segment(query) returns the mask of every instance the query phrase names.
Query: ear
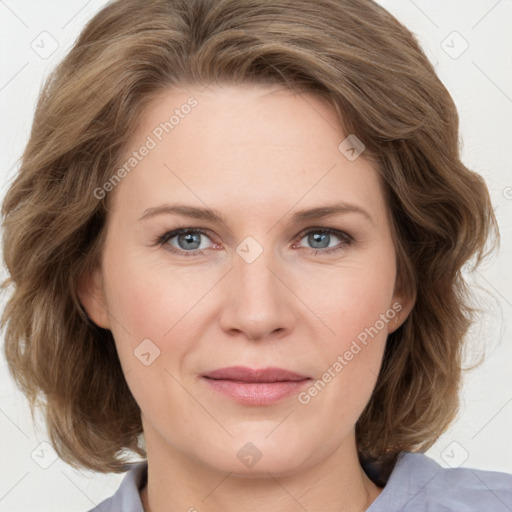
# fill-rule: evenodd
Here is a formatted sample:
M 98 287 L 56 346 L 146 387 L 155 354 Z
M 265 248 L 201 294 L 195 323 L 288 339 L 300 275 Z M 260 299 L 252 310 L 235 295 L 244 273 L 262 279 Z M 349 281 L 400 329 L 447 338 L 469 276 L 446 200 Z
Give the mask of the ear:
M 392 301 L 390 305 L 390 309 L 395 311 L 396 314 L 393 320 L 388 323 L 388 334 L 392 333 L 400 327 L 405 321 L 411 312 L 416 300 L 416 297 L 409 294 L 405 294 L 399 293 L 395 291 Z
M 110 319 L 106 303 L 103 285 L 103 280 L 101 270 L 98 266 L 93 271 L 83 274 L 78 283 L 78 295 L 81 303 L 90 319 L 98 326 L 106 329 L 110 329 Z

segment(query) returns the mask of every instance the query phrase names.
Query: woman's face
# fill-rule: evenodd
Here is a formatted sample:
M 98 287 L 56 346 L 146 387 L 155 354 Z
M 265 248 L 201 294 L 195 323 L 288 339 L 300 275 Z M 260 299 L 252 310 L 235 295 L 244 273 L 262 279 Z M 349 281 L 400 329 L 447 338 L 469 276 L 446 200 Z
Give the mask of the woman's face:
M 125 175 L 115 187 L 98 185 L 109 191 L 111 203 L 101 268 L 90 280 L 81 297 L 92 319 L 113 333 L 126 380 L 141 409 L 147 448 L 171 456 L 227 472 L 286 474 L 302 469 L 354 444 L 354 425 L 373 393 L 388 333 L 404 320 L 406 307 L 394 290 L 396 277 L 395 254 L 385 201 L 376 170 L 341 129 L 333 109 L 313 95 L 298 95 L 280 88 L 259 85 L 170 90 L 150 106 L 124 157 Z

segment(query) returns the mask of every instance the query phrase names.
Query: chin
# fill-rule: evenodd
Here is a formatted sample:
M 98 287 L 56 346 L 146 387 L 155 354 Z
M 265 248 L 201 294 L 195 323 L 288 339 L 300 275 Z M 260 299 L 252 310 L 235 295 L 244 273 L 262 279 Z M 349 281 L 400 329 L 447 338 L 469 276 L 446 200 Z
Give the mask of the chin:
M 229 473 L 233 476 L 244 478 L 269 478 L 269 473 L 273 476 L 280 476 L 291 475 L 314 464 L 319 456 L 319 450 L 315 450 L 313 446 L 307 446 L 305 442 L 297 442 L 292 439 L 286 439 L 286 431 L 271 440 L 267 435 L 251 435 L 246 433 L 242 438 L 235 437 L 226 442 L 216 442 L 215 446 L 209 445 L 200 455 L 201 462 L 218 472 Z

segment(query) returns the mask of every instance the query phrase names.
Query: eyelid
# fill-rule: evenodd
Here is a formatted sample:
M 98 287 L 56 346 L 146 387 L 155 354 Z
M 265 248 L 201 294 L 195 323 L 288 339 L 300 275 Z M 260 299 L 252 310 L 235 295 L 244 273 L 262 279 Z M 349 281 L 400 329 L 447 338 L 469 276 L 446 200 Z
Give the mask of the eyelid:
M 206 237 L 211 240 L 213 244 L 215 244 L 208 230 L 201 228 L 186 227 L 184 228 L 178 228 L 168 231 L 156 239 L 156 244 L 161 246 L 165 246 L 169 240 L 175 238 L 181 234 L 188 233 L 198 233 Z M 185 251 L 178 248 L 173 247 L 169 245 L 166 249 L 171 252 L 177 254 L 184 254 L 192 256 L 196 254 L 203 254 L 204 249 L 195 249 L 191 251 Z
M 335 235 L 340 238 L 351 242 L 355 241 L 353 237 L 345 231 L 336 228 L 332 228 L 324 226 L 313 226 L 304 229 L 298 234 L 296 238 L 300 239 L 311 232 L 327 232 Z
M 202 228 L 197 228 L 189 227 L 187 228 L 178 228 L 171 230 L 167 231 L 162 235 L 158 239 L 159 242 L 165 242 L 172 238 L 180 235 L 181 234 L 191 232 L 195 233 L 199 233 L 206 236 L 210 238 L 208 231 Z

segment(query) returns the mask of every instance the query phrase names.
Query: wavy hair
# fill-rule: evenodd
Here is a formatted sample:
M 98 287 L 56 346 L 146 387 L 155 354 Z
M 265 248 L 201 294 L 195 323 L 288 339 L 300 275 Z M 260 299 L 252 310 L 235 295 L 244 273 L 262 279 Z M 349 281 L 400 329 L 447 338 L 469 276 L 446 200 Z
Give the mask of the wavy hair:
M 454 102 L 411 32 L 380 6 L 370 0 L 117 0 L 109 3 L 90 20 L 69 52 L 48 78 L 40 94 L 29 139 L 21 159 L 21 166 L 3 201 L 3 257 L 10 277 L 2 285 L 10 294 L 2 319 L 5 355 L 12 376 L 28 398 L 32 409 L 43 409 L 49 437 L 61 459 L 72 465 L 102 472 L 125 472 L 129 453 L 145 457 L 140 410 L 125 381 L 111 332 L 90 322 L 76 293 L 80 278 L 99 262 L 110 195 L 98 200 L 93 191 L 108 181 L 149 102 L 169 88 L 193 85 L 252 83 L 273 84 L 319 95 L 336 110 L 345 134 L 354 134 L 367 146 L 363 156 L 373 160 L 380 173 L 391 217 L 397 257 L 397 285 L 416 302 L 404 325 L 388 336 L 382 367 L 372 396 L 355 427 L 359 458 L 392 467 L 400 451 L 425 451 L 454 420 L 459 405 L 463 341 L 474 316 L 466 281 L 460 271 L 469 263 L 478 264 L 487 253 L 489 239 L 498 240 L 498 230 L 485 181 L 460 161 L 458 116 Z

